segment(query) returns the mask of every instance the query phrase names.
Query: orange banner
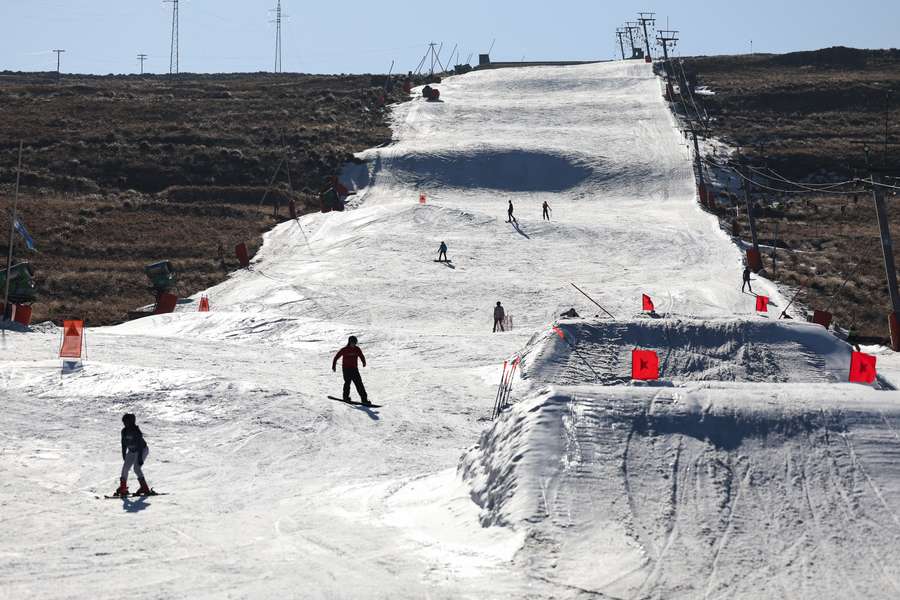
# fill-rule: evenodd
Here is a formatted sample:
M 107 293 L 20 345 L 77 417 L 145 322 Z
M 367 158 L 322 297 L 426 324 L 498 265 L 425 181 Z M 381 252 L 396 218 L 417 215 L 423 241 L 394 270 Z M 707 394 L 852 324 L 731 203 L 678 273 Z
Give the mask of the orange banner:
M 63 331 L 64 335 L 62 344 L 59 355 L 60 358 L 81 358 L 83 345 L 83 333 L 84 325 L 82 320 L 65 320 L 63 326 Z

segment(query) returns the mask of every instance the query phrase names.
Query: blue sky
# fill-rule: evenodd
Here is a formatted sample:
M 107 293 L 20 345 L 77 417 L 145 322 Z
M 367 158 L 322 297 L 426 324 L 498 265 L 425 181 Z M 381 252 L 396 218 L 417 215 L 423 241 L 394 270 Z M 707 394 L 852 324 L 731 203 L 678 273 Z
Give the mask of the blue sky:
M 896 27 L 900 20 L 900 2 L 861 0 L 850 2 L 799 0 L 759 0 L 747 2 L 684 0 L 676 2 L 632 2 L 503 0 L 450 2 L 351 0 L 317 1 L 283 0 L 284 10 L 289 16 L 283 28 L 283 70 L 319 73 L 385 72 L 396 59 L 395 72 L 415 69 L 429 41 L 444 42 L 444 59 L 458 43 L 463 61 L 471 52 L 474 63 L 496 37 L 493 60 L 611 59 L 616 51 L 614 29 L 643 10 L 655 10 L 661 24 L 680 31 L 679 54 L 732 54 L 753 51 L 780 52 L 840 45 L 874 48 L 898 46 Z M 168 72 L 171 5 L 155 0 L 0 0 L 4 33 L 0 38 L 0 70 L 55 70 L 54 48 L 64 48 L 63 72 L 102 73 L 138 72 L 137 53 L 148 53 L 147 72 Z M 274 60 L 274 25 L 269 22 L 276 0 L 180 0 L 181 72 L 222 72 L 272 70 Z

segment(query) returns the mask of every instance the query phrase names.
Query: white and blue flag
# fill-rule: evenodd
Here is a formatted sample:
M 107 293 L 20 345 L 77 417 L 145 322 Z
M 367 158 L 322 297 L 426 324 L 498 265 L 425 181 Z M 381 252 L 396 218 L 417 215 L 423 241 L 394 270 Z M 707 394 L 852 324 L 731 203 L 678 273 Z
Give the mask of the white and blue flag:
M 26 228 L 22 222 L 17 218 L 14 223 L 14 227 L 19 233 L 23 238 L 28 249 L 34 251 L 36 250 L 33 238 L 31 236 Z

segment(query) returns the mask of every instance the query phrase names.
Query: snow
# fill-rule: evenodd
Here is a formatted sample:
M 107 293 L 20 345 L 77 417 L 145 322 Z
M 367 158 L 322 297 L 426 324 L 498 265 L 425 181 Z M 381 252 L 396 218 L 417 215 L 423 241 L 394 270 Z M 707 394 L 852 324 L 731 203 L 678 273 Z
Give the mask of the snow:
M 814 325 L 774 320 L 788 300 L 766 279 L 754 280 L 754 290 L 771 297 L 771 313 L 757 315 L 754 295 L 741 293 L 741 251 L 696 202 L 689 150 L 679 135 L 649 64 L 621 63 L 489 70 L 444 80 L 440 104 L 417 100 L 394 107 L 395 143 L 363 153 L 366 164 L 348 169 L 346 179 L 357 192 L 346 212 L 308 215 L 273 229 L 251 265 L 208 291 L 211 313 L 196 312 L 200 294 L 173 313 L 87 331 L 88 356 L 81 371 L 61 375 L 57 330 L 5 331 L 0 342 L 0 382 L 5 409 L 0 420 L 0 597 L 381 598 L 574 597 L 592 592 L 612 597 L 897 597 L 900 529 L 896 365 L 872 387 L 845 384 L 849 348 Z M 172 495 L 132 501 L 94 499 L 117 485 L 119 418 L 134 411 L 152 449 L 145 471 L 151 485 Z M 353 407 L 325 398 L 339 393 L 340 377 L 329 370 L 332 355 L 353 333 L 369 359 L 362 376 L 379 410 Z M 628 351 L 636 344 L 661 352 L 664 382 L 635 386 L 628 379 Z M 523 356 L 509 407 L 494 424 L 489 419 L 503 359 Z M 492 335 L 492 307 L 499 299 L 515 319 L 515 331 Z M 573 307 L 586 318 L 559 322 L 581 357 L 549 331 L 559 314 Z M 639 314 L 641 293 L 652 295 L 662 320 Z M 617 318 L 609 319 L 576 290 L 578 284 Z M 443 239 L 455 268 L 433 262 Z M 508 200 L 514 201 L 518 225 L 505 223 Z M 553 221 L 539 219 L 544 199 L 553 207 Z

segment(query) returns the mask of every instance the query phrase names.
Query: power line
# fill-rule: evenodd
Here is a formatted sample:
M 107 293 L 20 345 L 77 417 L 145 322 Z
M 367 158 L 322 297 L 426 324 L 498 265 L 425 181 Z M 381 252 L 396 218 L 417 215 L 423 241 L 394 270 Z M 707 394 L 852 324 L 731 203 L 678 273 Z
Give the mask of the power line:
M 171 3 L 173 7 L 172 26 L 170 48 L 170 62 L 169 75 L 179 74 L 179 0 L 163 0 L 164 3 Z

